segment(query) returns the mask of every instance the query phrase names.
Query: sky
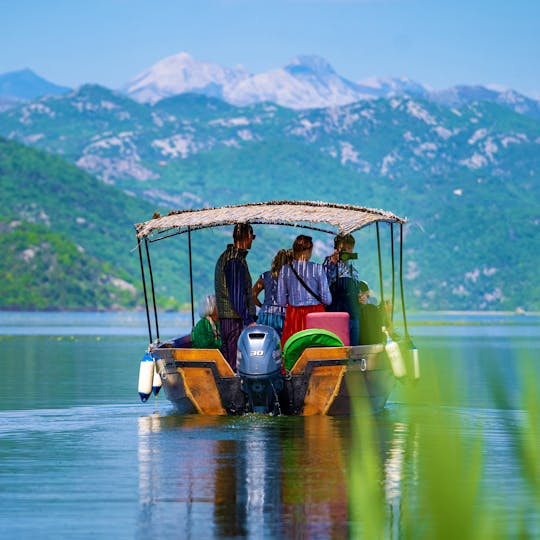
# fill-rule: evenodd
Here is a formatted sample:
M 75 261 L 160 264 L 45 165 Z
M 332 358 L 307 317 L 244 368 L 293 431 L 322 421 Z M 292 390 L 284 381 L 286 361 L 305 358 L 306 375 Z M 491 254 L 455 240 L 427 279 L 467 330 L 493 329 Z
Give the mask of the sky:
M 68 0 L 0 0 L 0 74 L 28 68 L 53 83 L 74 87 L 87 83 L 97 83 L 113 89 L 119 88 L 164 57 L 184 51 L 199 60 L 231 67 L 242 65 L 253 74 L 284 66 L 293 58 L 302 54 L 316 54 L 326 59 L 339 74 L 355 82 L 374 76 L 389 77 L 407 77 L 435 89 L 441 89 L 460 84 L 498 85 L 540 99 L 540 0 Z

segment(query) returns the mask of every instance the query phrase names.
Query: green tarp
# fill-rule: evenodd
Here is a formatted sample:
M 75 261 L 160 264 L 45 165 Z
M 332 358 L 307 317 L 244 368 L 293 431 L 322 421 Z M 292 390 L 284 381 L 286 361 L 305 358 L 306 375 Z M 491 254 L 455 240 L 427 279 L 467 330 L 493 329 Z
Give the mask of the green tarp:
M 296 333 L 289 338 L 285 344 L 283 351 L 284 364 L 286 369 L 290 370 L 294 365 L 305 349 L 311 347 L 343 347 L 344 344 L 336 334 L 330 331 L 322 329 L 308 329 Z

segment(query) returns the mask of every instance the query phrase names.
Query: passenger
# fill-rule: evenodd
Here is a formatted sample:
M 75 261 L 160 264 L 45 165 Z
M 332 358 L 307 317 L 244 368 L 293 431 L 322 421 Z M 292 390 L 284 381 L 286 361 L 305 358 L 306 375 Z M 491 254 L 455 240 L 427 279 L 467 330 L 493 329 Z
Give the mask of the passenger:
M 355 259 L 353 252 L 355 244 L 355 239 L 351 234 L 345 235 L 337 235 L 334 239 L 334 252 L 325 258 L 323 265 L 328 281 L 330 290 L 332 295 L 332 302 L 327 311 L 340 312 L 347 312 L 349 316 L 350 345 L 359 345 L 360 320 L 359 289 L 360 280 L 357 271 L 351 262 Z
M 278 284 L 277 301 L 279 305 L 286 307 L 286 312 L 281 342 L 282 348 L 291 335 L 306 328 L 306 315 L 313 312 L 325 312 L 325 306 L 330 304 L 332 300 L 328 284 L 322 265 L 308 261 L 312 256 L 313 242 L 311 236 L 299 235 L 293 243 L 293 261 L 283 266 L 278 277 Z
M 216 263 L 215 272 L 215 286 L 217 307 L 221 326 L 222 346 L 223 355 L 232 368 L 236 370 L 237 345 L 238 339 L 244 327 L 255 324 L 255 317 L 256 313 L 252 295 L 252 282 L 246 259 L 249 250 L 256 236 L 249 223 L 240 223 L 235 225 L 233 235 L 234 244 L 229 244 Z
M 279 273 L 284 264 L 289 264 L 292 260 L 292 254 L 291 250 L 280 249 L 275 255 L 271 265 L 271 269 L 263 273 L 256 282 L 253 288 L 253 299 L 255 304 L 261 308 L 258 314 L 257 323 L 273 327 L 281 338 L 285 316 L 285 308 L 277 303 L 277 286 Z M 258 296 L 264 289 L 264 301 L 261 303 Z
M 383 305 L 377 305 L 377 300 L 370 289 L 366 281 L 359 281 L 360 294 L 358 298 L 360 306 L 360 337 L 359 344 L 364 345 L 384 342 L 386 336 L 382 331 L 382 327 L 385 326 L 391 335 L 394 335 L 391 320 L 391 301 L 385 301 Z
M 215 295 L 211 294 L 204 297 L 200 305 L 199 314 L 201 318 L 194 327 L 191 334 L 191 342 L 193 348 L 213 349 L 220 349 L 222 345 L 218 315 Z
M 371 291 L 367 282 L 363 280 L 359 280 L 359 294 L 358 298 L 360 303 L 363 304 L 369 303 L 370 304 L 377 305 L 377 298 L 373 295 L 373 291 Z

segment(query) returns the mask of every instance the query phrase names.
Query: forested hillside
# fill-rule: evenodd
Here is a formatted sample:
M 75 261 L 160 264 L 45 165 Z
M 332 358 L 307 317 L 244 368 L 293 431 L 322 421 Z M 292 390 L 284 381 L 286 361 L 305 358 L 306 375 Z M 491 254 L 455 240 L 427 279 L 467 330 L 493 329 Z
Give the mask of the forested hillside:
M 406 229 L 405 282 L 412 309 L 540 309 L 540 287 L 536 280 L 540 249 L 540 121 L 486 101 L 451 107 L 405 97 L 356 103 L 336 108 L 294 111 L 271 104 L 236 107 L 206 96 L 182 95 L 150 105 L 141 104 L 98 86 L 86 86 L 63 97 L 45 98 L 0 114 L 0 134 L 63 157 L 55 158 L 3 140 L 1 157 L 2 199 L 9 202 L 2 208 L 3 235 L 13 234 L 13 221 L 37 224 L 75 244 L 80 257 L 94 257 L 97 265 L 110 265 L 95 272 L 137 286 L 139 279 L 132 224 L 150 218 L 155 209 L 163 213 L 176 209 L 277 199 L 324 200 L 387 209 L 410 219 Z M 162 307 L 188 301 L 184 246 L 159 247 L 156 277 L 165 276 L 159 291 Z M 224 231 L 201 237 L 194 254 L 196 286 L 201 293 L 212 289 L 213 262 L 228 239 Z M 261 235 L 252 265 L 254 277 L 267 266 L 275 249 L 291 242 L 289 236 L 271 232 Z M 92 279 L 103 291 L 103 300 L 83 302 L 89 309 L 133 304 L 136 297 L 108 291 L 112 281 Z M 376 281 L 371 236 L 359 234 L 359 250 L 367 255 L 357 263 L 368 280 Z M 331 247 L 331 239 L 321 241 L 320 259 Z M 68 161 L 98 177 L 87 175 L 62 160 Z M 17 263 L 21 261 L 23 242 L 19 244 Z M 57 307 L 68 307 L 58 300 Z
M 132 224 L 140 216 L 148 215 L 149 205 L 103 184 L 88 174 L 58 157 L 43 153 L 0 138 L 0 240 L 2 256 L 0 260 L 0 296 L 2 309 L 103 309 L 134 308 L 140 301 L 137 256 L 131 250 L 136 246 Z

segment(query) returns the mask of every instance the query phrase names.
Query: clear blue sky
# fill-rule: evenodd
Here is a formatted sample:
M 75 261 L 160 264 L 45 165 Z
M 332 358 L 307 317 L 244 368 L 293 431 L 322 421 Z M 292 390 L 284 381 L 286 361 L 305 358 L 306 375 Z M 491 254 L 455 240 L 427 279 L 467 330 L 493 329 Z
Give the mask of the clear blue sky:
M 540 0 L 134 0 L 0 0 L 0 74 L 29 67 L 49 81 L 73 87 L 90 81 L 116 89 L 163 57 L 184 51 L 199 59 L 231 67 L 240 63 L 251 72 L 256 73 L 283 66 L 298 54 L 317 54 L 327 59 L 341 75 L 355 81 L 371 76 L 405 76 L 438 89 L 458 84 L 501 84 L 540 99 Z

